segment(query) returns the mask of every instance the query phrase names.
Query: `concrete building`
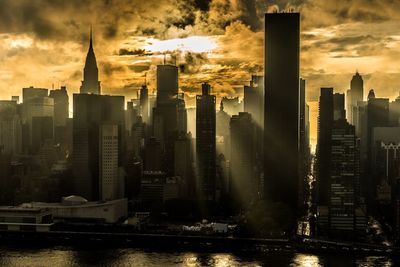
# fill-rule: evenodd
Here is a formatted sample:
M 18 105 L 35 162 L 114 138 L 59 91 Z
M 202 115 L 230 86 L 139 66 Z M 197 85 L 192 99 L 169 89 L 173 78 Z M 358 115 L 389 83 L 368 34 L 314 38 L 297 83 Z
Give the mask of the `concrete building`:
M 23 204 L 25 206 L 42 209 L 45 208 L 51 212 L 55 221 L 87 222 L 106 223 L 116 223 L 127 217 L 127 199 L 117 199 L 109 201 L 93 201 L 91 202 L 82 197 L 71 195 L 73 196 L 63 197 L 61 203 L 52 203 L 34 202 Z
M 18 231 L 41 232 L 49 232 L 53 222 L 52 214 L 50 210 L 45 208 L 30 207 L 18 206 L 0 206 L 0 231 Z
M 119 134 L 118 129 L 118 125 L 110 124 L 103 124 L 100 126 L 99 143 L 100 149 L 99 153 L 100 161 L 99 159 L 100 171 L 99 170 L 100 178 L 100 200 L 110 200 L 117 199 L 121 197 L 118 193 L 119 190 L 118 171 L 119 166 L 118 163 L 119 154 L 118 145 Z

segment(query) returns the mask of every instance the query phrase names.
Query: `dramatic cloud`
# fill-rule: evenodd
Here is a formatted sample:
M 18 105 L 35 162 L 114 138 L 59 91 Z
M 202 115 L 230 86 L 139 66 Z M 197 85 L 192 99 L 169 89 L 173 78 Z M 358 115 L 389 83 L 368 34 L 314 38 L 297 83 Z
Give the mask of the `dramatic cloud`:
M 395 98 L 398 94 L 400 79 L 400 36 L 398 29 L 400 25 L 400 1 L 386 0 L 339 0 L 335 1 L 315 0 L 107 0 L 1 0 L 0 5 L 0 98 L 21 94 L 21 88 L 30 85 L 49 88 L 66 84 L 71 94 L 78 91 L 82 77 L 82 70 L 88 46 L 89 28 L 93 25 L 95 49 L 104 93 L 123 94 L 128 98 L 136 96 L 136 91 L 143 83 L 146 75 L 151 91 L 155 89 L 155 66 L 163 62 L 176 63 L 180 70 L 180 88 L 190 100 L 199 91 L 201 82 L 208 81 L 213 85 L 213 92 L 221 96 L 243 95 L 243 85 L 247 84 L 252 74 L 263 74 L 263 24 L 264 13 L 268 11 L 292 10 L 301 12 L 302 30 L 301 76 L 307 80 L 307 98 L 314 116 L 320 87 L 330 86 L 340 93 L 348 89 L 351 77 L 357 69 L 363 74 L 366 93 L 369 88 L 374 88 L 378 96 Z M 312 133 L 314 137 L 316 131 L 314 126 Z M 315 125 L 315 116 L 311 120 Z

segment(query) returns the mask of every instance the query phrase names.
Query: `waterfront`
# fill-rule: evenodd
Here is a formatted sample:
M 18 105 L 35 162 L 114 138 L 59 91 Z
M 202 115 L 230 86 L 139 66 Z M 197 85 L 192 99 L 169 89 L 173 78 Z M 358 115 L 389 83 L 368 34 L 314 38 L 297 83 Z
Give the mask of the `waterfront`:
M 137 249 L 97 249 L 64 247 L 34 248 L 6 247 L 2 246 L 0 249 L 0 266 L 113 266 L 226 266 L 337 266 L 398 266 L 400 263 L 400 259 L 380 256 L 361 256 L 345 254 L 333 255 L 335 254 L 310 254 L 282 251 L 276 251 L 261 253 L 209 253 L 162 251 Z

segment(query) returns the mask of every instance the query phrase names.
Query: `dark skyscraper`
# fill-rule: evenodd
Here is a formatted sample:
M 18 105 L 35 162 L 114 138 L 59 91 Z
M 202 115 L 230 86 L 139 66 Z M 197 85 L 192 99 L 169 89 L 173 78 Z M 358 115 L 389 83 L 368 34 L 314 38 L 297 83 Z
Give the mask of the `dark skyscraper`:
M 245 207 L 253 200 L 257 197 L 258 182 L 255 178 L 254 172 L 255 146 L 254 129 L 255 129 L 251 114 L 245 112 L 241 112 L 237 115 L 233 115 L 230 121 L 231 152 L 230 160 L 231 166 L 230 190 L 233 194 L 233 198 L 237 200 L 240 205 Z
M 333 104 L 334 120 L 339 120 L 343 119 L 344 120 L 346 119 L 345 102 L 345 96 L 344 94 L 336 93 L 334 94 L 333 95 Z
M 160 102 L 164 102 L 170 100 L 170 99 L 178 94 L 178 67 L 173 65 L 158 65 L 157 68 L 157 106 Z
M 300 13 L 273 13 L 265 15 L 265 106 L 264 125 L 265 135 L 264 152 L 265 162 L 264 166 L 265 178 L 264 184 L 265 188 L 265 194 L 275 201 L 286 203 L 293 209 L 297 208 L 298 194 L 298 164 L 299 142 L 299 69 L 300 29 Z
M 318 140 L 316 152 L 317 189 L 317 199 L 318 205 L 328 205 L 329 201 L 329 188 L 331 153 L 331 139 L 334 115 L 333 108 L 334 104 L 333 95 L 333 88 L 321 88 L 321 91 L 319 103 L 318 131 Z
M 355 119 L 356 121 L 358 101 L 363 101 L 363 80 L 361 76 L 357 71 L 356 73 L 352 78 L 351 82 L 350 83 L 350 90 L 347 91 L 347 119 L 350 123 L 354 125 L 354 123 Z
M 101 93 L 100 82 L 99 80 L 98 82 L 98 70 L 97 66 L 96 57 L 93 49 L 92 30 L 90 32 L 90 41 L 89 48 L 86 59 L 85 63 L 83 80 L 80 89 L 80 93 L 84 93 L 99 94 Z
M 101 126 L 104 124 L 112 124 L 118 126 L 118 132 L 122 134 L 124 127 L 124 96 L 93 95 L 83 94 L 74 94 L 73 147 L 73 155 L 74 193 L 82 196 L 90 200 L 100 200 L 100 182 L 99 178 L 100 172 L 100 150 L 101 146 L 100 139 Z M 124 140 L 122 135 L 118 135 L 118 166 L 122 166 L 123 156 Z
M 197 163 L 198 185 L 198 191 L 203 200 L 215 200 L 215 187 L 216 165 L 216 98 L 214 95 L 210 95 L 211 86 L 207 83 L 202 83 L 202 95 L 197 95 L 196 100 L 196 143 Z

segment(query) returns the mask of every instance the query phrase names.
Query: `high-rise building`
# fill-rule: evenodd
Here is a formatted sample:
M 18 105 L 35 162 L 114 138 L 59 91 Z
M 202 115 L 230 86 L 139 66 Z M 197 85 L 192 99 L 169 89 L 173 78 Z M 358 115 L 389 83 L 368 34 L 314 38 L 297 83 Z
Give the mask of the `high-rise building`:
M 363 101 L 363 80 L 361 75 L 357 71 L 355 75 L 353 76 L 351 81 L 350 84 L 350 90 L 347 91 L 347 102 L 346 107 L 347 119 L 349 123 L 354 125 L 354 120 L 357 115 L 355 109 L 356 111 L 357 107 L 359 101 Z
M 343 119 L 334 122 L 331 137 L 331 162 L 329 182 L 330 189 L 329 193 L 329 227 L 331 232 L 339 231 L 339 233 L 352 232 L 355 230 L 355 209 L 356 205 L 355 190 L 356 172 L 356 139 L 354 126 L 350 125 Z
M 56 144 L 60 144 L 61 148 L 65 151 L 69 149 L 67 149 L 68 131 L 67 123 L 69 116 L 69 98 L 67 92 L 66 86 L 61 86 L 61 88 L 56 90 L 51 90 L 49 96 L 49 97 L 54 99 L 54 122 L 53 120 L 54 128 L 54 140 Z
M 22 131 L 21 120 L 20 116 L 18 112 L 18 106 L 16 101 L 0 100 L 0 150 L 2 149 L 3 153 L 8 154 L 18 154 L 22 152 Z
M 335 93 L 333 95 L 333 104 L 334 120 L 341 120 L 346 119 L 345 102 L 345 94 Z
M 389 107 L 389 120 L 390 126 L 395 127 L 400 126 L 400 96 L 398 96 L 394 101 L 390 102 Z
M 299 178 L 299 207 L 303 209 L 305 204 L 306 198 L 306 184 L 308 176 L 310 169 L 310 154 L 309 131 L 309 113 L 308 106 L 306 103 L 306 84 L 304 79 L 300 79 L 300 89 L 299 124 Z
M 371 173 L 372 152 L 373 142 L 374 139 L 373 134 L 374 128 L 379 127 L 389 127 L 389 99 L 385 98 L 376 98 L 373 90 L 370 90 L 368 97 L 368 101 L 367 105 L 366 114 L 367 119 L 366 122 L 366 140 L 364 140 L 366 149 L 366 156 L 364 159 L 367 161 L 363 163 L 364 169 L 364 176 L 361 180 L 362 182 L 361 187 L 366 195 L 367 201 L 368 206 L 371 207 L 375 197 L 375 191 L 376 185 L 374 182 L 374 178 Z
M 252 79 L 249 86 L 244 86 L 244 100 L 243 98 L 244 106 L 244 112 L 250 113 L 254 123 L 255 123 L 255 137 L 256 149 L 254 152 L 256 155 L 257 161 L 261 162 L 263 150 L 263 143 L 264 135 L 263 137 L 264 115 L 264 77 L 252 75 Z
M 265 15 L 265 69 L 264 133 L 265 137 L 264 142 L 264 177 L 265 194 L 275 201 L 285 203 L 294 210 L 297 208 L 298 196 L 298 164 L 299 142 L 299 78 L 300 60 L 299 56 L 300 52 L 300 13 L 272 13 Z
M 148 89 L 146 84 L 143 84 L 140 91 L 140 107 L 142 118 L 144 123 L 149 124 L 150 122 L 150 110 L 148 93 Z
M 47 142 L 53 143 L 54 133 L 53 128 L 54 130 L 53 117 L 45 116 L 37 116 L 33 117 L 32 118 L 32 132 L 31 138 L 32 142 L 31 146 L 31 150 L 35 155 L 43 145 Z
M 67 90 L 65 86 L 61 86 L 61 88 L 56 90 L 51 90 L 49 96 L 49 97 L 54 99 L 54 127 L 62 126 L 66 126 L 67 120 L 69 117 L 69 98 L 67 92 Z
M 231 117 L 228 113 L 224 111 L 224 105 L 221 99 L 220 106 L 220 110 L 217 112 L 216 117 L 216 123 L 217 149 L 217 153 L 219 154 L 223 154 L 225 159 L 229 159 L 230 157 L 230 125 L 229 127 Z
M 160 142 L 154 137 L 150 137 L 146 142 L 145 147 L 144 170 L 147 171 L 161 171 L 162 169 L 162 156 L 163 156 Z
M 32 133 L 33 133 L 32 121 L 33 117 L 51 117 L 54 121 L 54 99 L 47 96 L 47 89 L 24 88 L 23 92 L 24 96 L 24 101 L 22 105 L 22 111 L 21 115 L 23 126 L 23 150 L 28 151 L 32 146 L 34 142 Z M 53 133 L 53 127 L 52 130 Z
M 101 92 L 100 82 L 98 79 L 98 71 L 96 57 L 93 49 L 93 45 L 92 30 L 90 32 L 90 40 L 89 47 L 85 63 L 83 79 L 82 84 L 80 88 L 80 93 L 82 94 L 86 93 L 91 94 L 100 94 Z
M 241 112 L 237 115 L 233 115 L 230 122 L 231 151 L 230 160 L 231 167 L 230 170 L 230 190 L 233 196 L 232 197 L 238 201 L 239 205 L 246 206 L 257 196 L 259 181 L 256 179 L 254 171 L 255 159 L 255 145 L 254 141 L 255 129 L 251 114 L 245 112 Z
M 197 95 L 196 98 L 196 157 L 198 181 L 199 181 L 198 189 L 201 198 L 205 200 L 215 200 L 215 188 L 216 166 L 216 96 L 210 94 L 211 86 L 207 83 L 202 83 L 202 95 Z
M 316 170 L 317 178 L 316 176 L 317 186 L 317 199 L 318 205 L 328 205 L 329 200 L 330 180 L 331 148 L 331 139 L 333 123 L 333 88 L 321 88 L 319 103 L 318 131 L 318 137 L 316 153 Z
M 119 166 L 118 161 L 118 136 L 119 136 L 117 124 L 101 124 L 99 127 L 100 134 L 99 132 L 99 169 L 100 181 L 99 185 L 100 189 L 100 200 L 112 200 L 120 198 L 119 194 L 118 171 Z
M 175 159 L 174 160 L 175 164 L 174 169 L 174 175 L 181 177 L 182 180 L 186 187 L 185 195 L 193 196 L 195 192 L 195 185 L 193 179 L 192 164 L 193 160 L 192 155 L 192 147 L 191 145 L 192 139 L 190 134 L 181 133 L 175 141 L 174 148 L 174 155 Z
M 22 99 L 24 103 L 28 101 L 30 99 L 40 97 L 40 98 L 49 96 L 48 95 L 48 89 L 42 88 L 35 88 L 32 86 L 31 86 L 27 88 L 23 88 L 23 94 Z
M 174 65 L 158 65 L 157 68 L 157 105 L 162 102 L 168 101 L 169 100 L 174 97 L 178 94 L 178 67 Z
M 89 94 L 74 94 L 73 139 L 73 153 L 72 157 L 73 167 L 73 182 L 75 194 L 82 196 L 89 200 L 100 200 L 100 176 L 99 171 L 101 150 L 100 147 L 100 126 L 106 123 L 114 125 L 118 125 L 118 166 L 122 166 L 124 159 L 125 139 L 123 133 L 125 128 L 124 123 L 124 96 L 113 96 Z

